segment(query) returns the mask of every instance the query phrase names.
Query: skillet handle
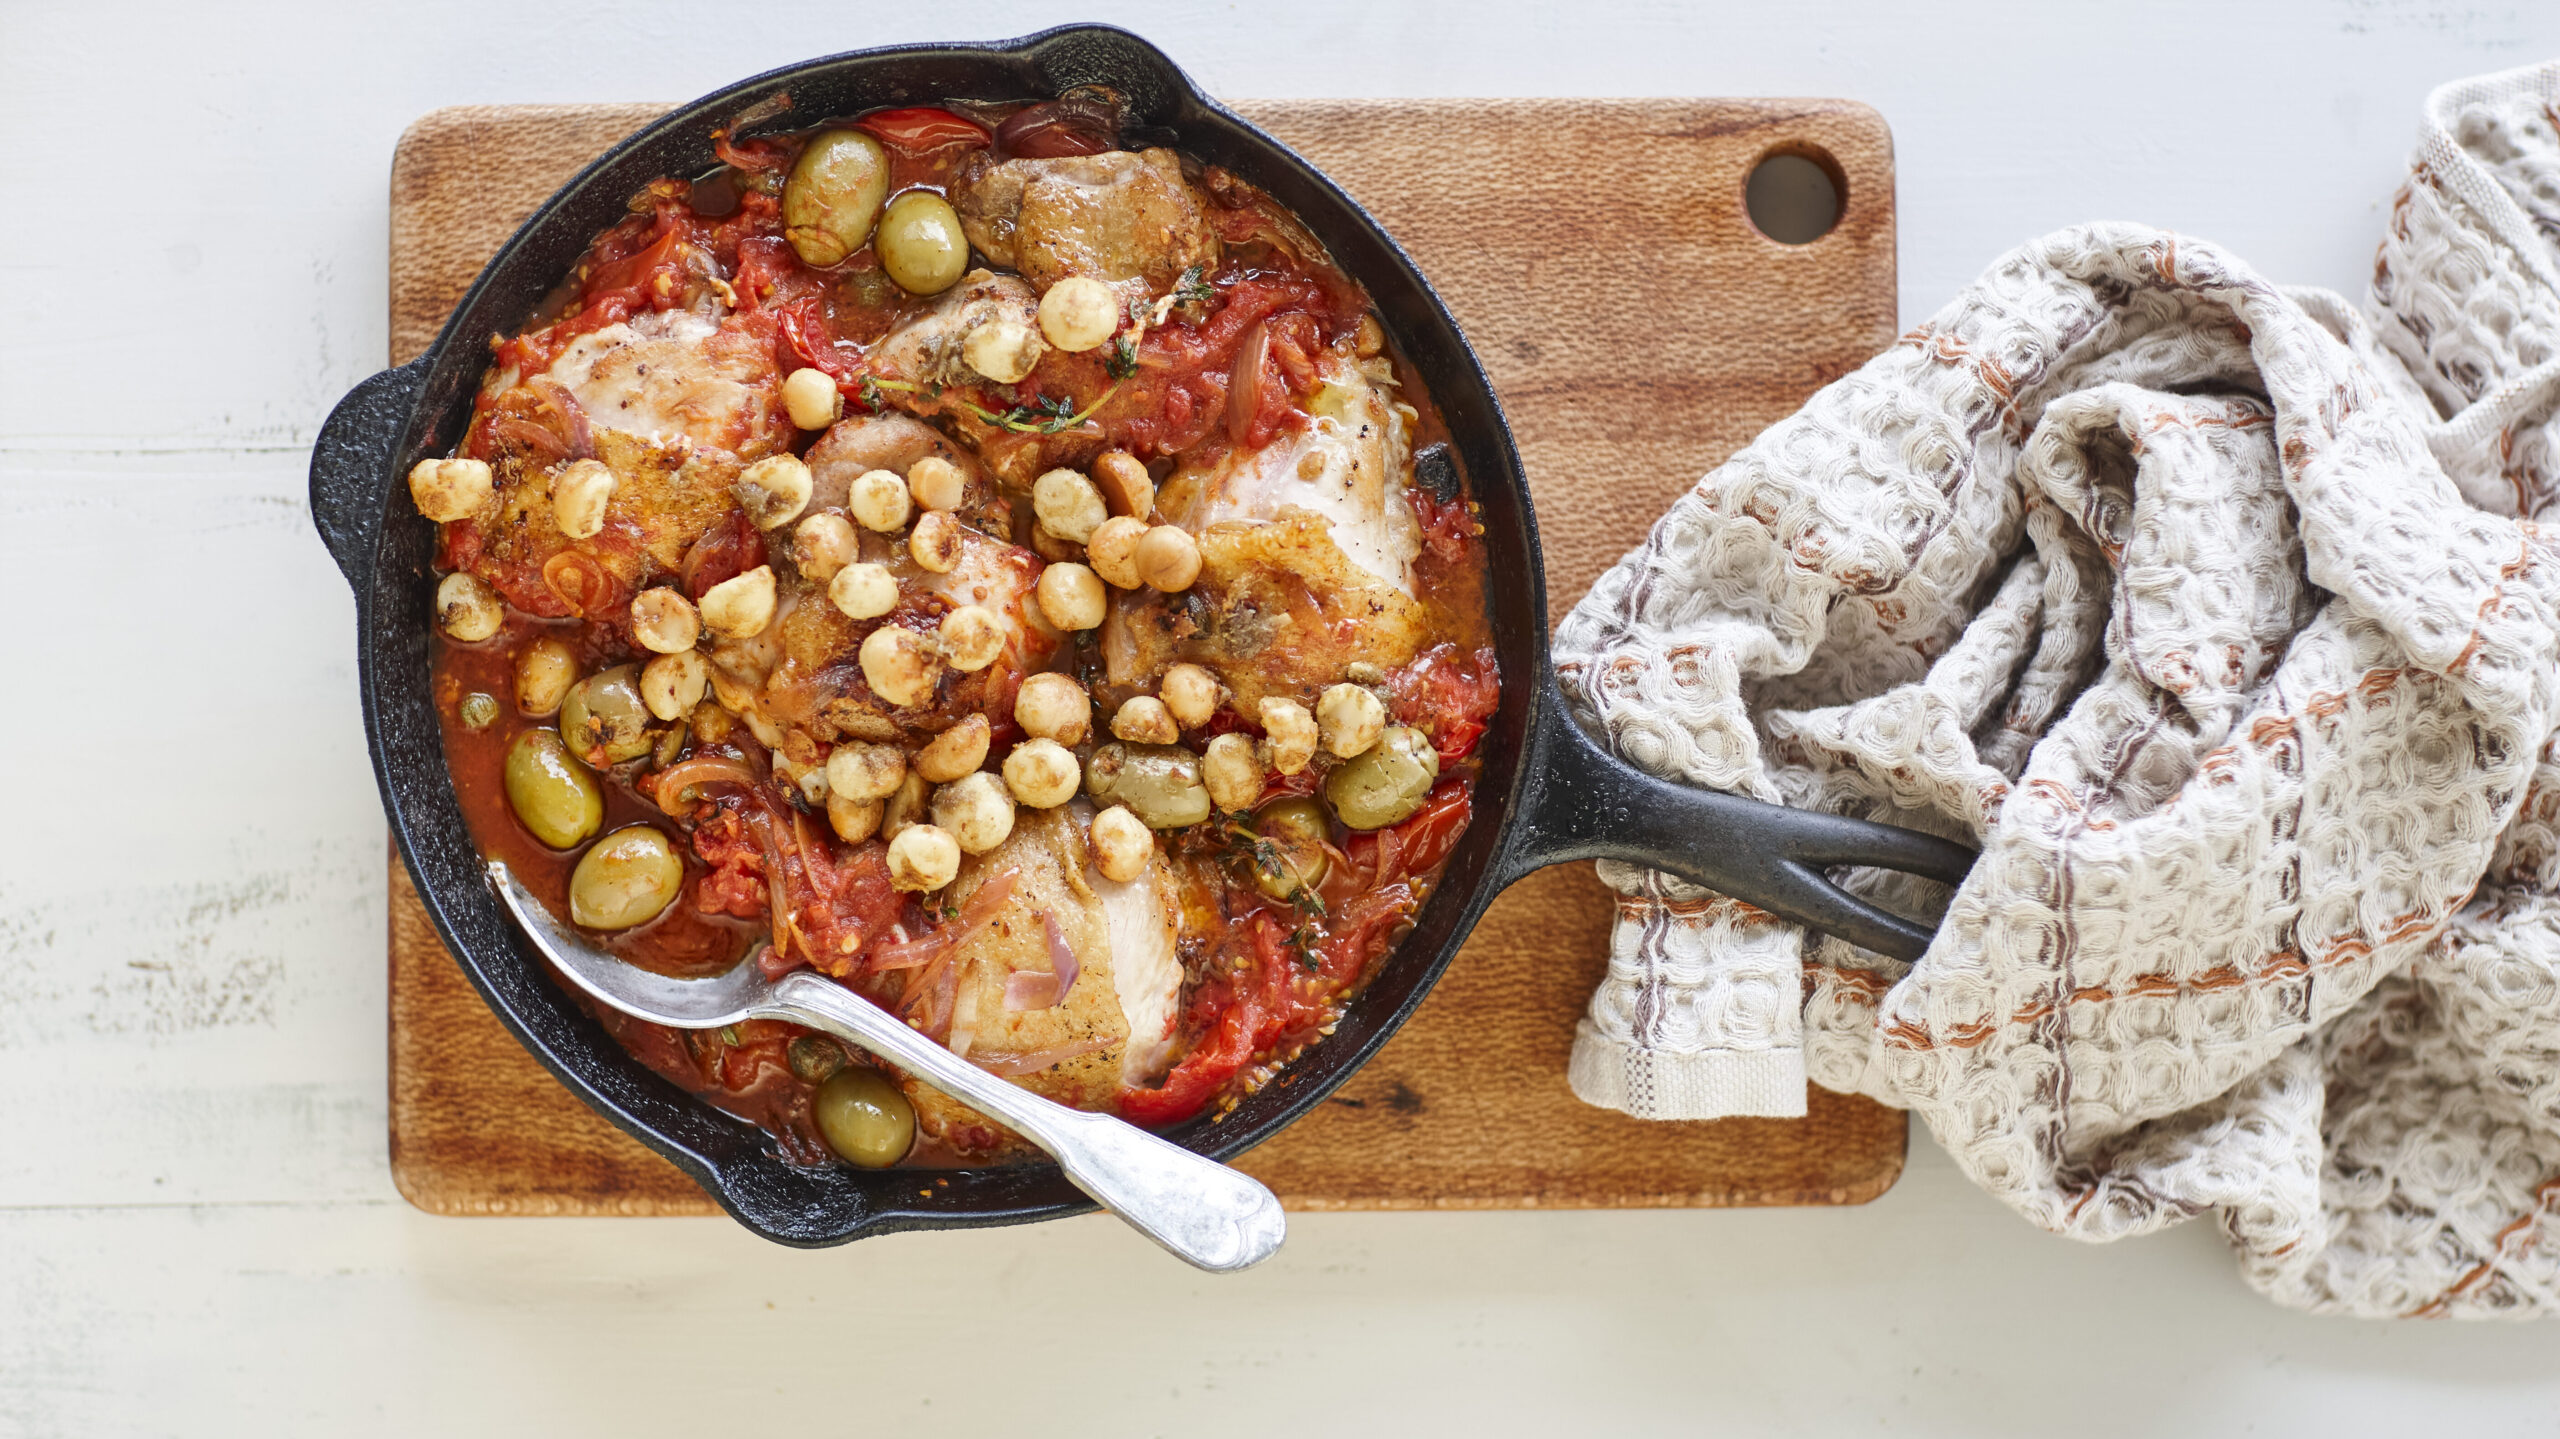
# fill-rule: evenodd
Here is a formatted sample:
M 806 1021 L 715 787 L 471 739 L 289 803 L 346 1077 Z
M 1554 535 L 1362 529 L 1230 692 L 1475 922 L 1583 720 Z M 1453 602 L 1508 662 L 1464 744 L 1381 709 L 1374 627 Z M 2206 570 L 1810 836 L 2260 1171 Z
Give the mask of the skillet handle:
M 1960 885 L 1976 852 L 1952 841 L 1903 828 L 1819 812 L 1796 809 L 1656 778 L 1608 754 L 1576 724 L 1551 689 L 1540 697 L 1545 709 L 1510 847 L 1506 880 L 1562 862 L 1607 858 L 1644 864 L 1744 901 L 1778 916 L 1888 956 L 1916 961 L 1930 945 L 1932 930 L 1843 891 L 1823 874 L 1825 867 L 1849 865 L 1885 868 Z
M 337 405 L 323 425 L 313 448 L 309 476 L 309 502 L 315 526 L 350 585 L 362 589 L 373 559 L 397 452 L 429 368 L 429 358 L 423 355 L 407 365 L 377 373 L 357 385 Z

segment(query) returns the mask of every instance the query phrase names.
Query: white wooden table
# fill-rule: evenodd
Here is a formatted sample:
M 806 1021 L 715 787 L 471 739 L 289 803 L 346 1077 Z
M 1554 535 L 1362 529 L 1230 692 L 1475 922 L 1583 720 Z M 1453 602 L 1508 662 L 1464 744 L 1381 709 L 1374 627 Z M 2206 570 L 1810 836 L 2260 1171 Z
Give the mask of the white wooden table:
M 1283 7 L 944 4 L 912 13 L 798 0 L 741 8 L 647 1 L 401 5 L 0 2 L 0 141 L 14 161 L 0 263 L 0 601 L 8 622 L 0 768 L 13 801 L 0 852 L 0 1434 L 698 1433 L 806 1412 L 828 1431 L 1269 1434 L 1307 1422 L 1344 1433 L 2047 1432 L 2547 1432 L 2560 1412 L 2559 1330 L 2312 1322 L 2250 1296 L 2207 1227 L 2097 1250 L 2040 1235 L 1967 1186 L 1922 1133 L 1899 1188 L 1848 1211 L 1301 1215 L 1282 1258 L 1237 1280 L 1195 1277 L 1102 1218 L 1011 1231 L 900 1237 L 812 1255 L 767 1247 L 723 1221 L 439 1221 L 394 1196 L 383 1163 L 383 828 L 352 697 L 351 604 L 305 513 L 305 450 L 331 402 L 384 359 L 385 163 L 403 125 L 444 103 L 684 96 L 804 55 L 909 38 L 1005 36 L 1097 12 L 1150 33 L 1223 94 L 1839 94 L 1878 105 L 1899 135 L 1903 316 L 1913 321 L 2017 239 L 2084 218 L 2137 218 L 2220 239 L 2276 277 L 2358 293 L 2423 93 L 2433 82 L 2560 54 L 2560 6 L 2396 0 L 2296 4 L 1691 6 L 1674 0 L 1405 4 L 1310 0 Z

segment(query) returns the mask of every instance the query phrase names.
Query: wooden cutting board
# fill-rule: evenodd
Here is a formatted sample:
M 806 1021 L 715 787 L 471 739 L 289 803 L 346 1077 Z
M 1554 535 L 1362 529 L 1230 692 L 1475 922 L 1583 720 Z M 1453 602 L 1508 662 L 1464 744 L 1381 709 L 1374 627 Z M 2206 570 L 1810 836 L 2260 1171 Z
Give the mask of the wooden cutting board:
M 1888 127 L 1866 107 L 1840 101 L 1368 101 L 1257 101 L 1238 108 L 1327 171 L 1405 244 L 1471 336 L 1516 430 L 1543 528 L 1551 616 L 1558 618 L 1685 487 L 1810 393 L 1888 345 L 1895 327 L 1894 173 Z M 1327 1103 L 1241 1162 L 1297 1209 L 1695 1206 L 1862 1203 L 1886 1191 L 1904 1164 L 1902 1113 L 1814 1088 L 1806 1119 L 1646 1123 L 1576 1101 L 1563 1079 L 1576 1021 L 1605 968 L 1614 898 L 1583 865 L 1533 875 L 1500 898 L 1405 1029 Z M 390 1156 L 397 1187 L 419 1208 L 445 1214 L 710 1214 L 717 1209 L 682 1173 L 587 1109 L 509 1040 L 437 939 L 395 854 L 390 885 Z M 427 115 L 397 145 L 391 185 L 391 359 L 402 363 L 426 348 L 489 254 L 565 178 L 664 106 L 460 107 Z M 1831 234 L 1799 247 L 1761 237 L 1743 213 L 1747 175 L 1778 151 L 1808 154 L 1843 182 L 1843 217 Z

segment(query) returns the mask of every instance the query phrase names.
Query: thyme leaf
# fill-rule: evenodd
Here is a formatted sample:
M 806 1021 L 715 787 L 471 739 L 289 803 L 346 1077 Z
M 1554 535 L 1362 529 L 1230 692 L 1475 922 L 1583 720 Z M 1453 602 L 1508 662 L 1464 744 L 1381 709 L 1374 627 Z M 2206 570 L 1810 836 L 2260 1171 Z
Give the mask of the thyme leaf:
M 1216 291 L 1207 279 L 1204 265 L 1193 265 L 1184 272 L 1169 296 L 1176 305 L 1204 303 L 1215 297 Z

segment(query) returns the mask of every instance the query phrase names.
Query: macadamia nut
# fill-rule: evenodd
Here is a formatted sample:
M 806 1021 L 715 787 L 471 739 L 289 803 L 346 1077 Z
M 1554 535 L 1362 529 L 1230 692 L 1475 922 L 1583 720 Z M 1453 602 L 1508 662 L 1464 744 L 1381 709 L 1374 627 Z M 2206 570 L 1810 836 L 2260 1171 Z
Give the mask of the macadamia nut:
M 699 607 L 701 621 L 713 634 L 725 639 L 745 639 L 761 633 L 772 619 L 776 606 L 776 580 L 770 565 L 762 565 L 716 585 L 702 596 Z
M 854 800 L 883 800 L 894 794 L 907 778 L 908 766 L 903 752 L 892 745 L 858 742 L 839 744 L 829 757 L 827 767 L 830 792 Z
M 1315 711 L 1324 747 L 1339 758 L 1353 758 L 1375 746 L 1385 726 L 1384 707 L 1373 692 L 1359 685 L 1344 683 L 1330 686 L 1319 698 Z
M 666 585 L 643 590 L 631 603 L 631 619 L 635 636 L 644 647 L 661 656 L 692 650 L 702 628 L 700 615 L 693 603 L 678 589 Z
M 1081 769 L 1074 752 L 1050 739 L 1033 738 L 1016 745 L 1004 762 L 1002 771 L 1007 787 L 1019 803 L 1038 809 L 1052 808 L 1071 799 L 1081 785 Z
M 1208 670 L 1196 664 L 1180 663 L 1167 669 L 1159 687 L 1160 697 L 1176 723 L 1184 729 L 1195 729 L 1208 723 L 1224 696 L 1219 680 Z
M 808 465 L 794 455 L 782 454 L 765 457 L 746 468 L 731 489 L 750 521 L 760 530 L 774 530 L 798 518 L 806 508 L 813 492 L 814 480 Z
M 912 768 L 930 783 L 948 784 L 981 769 L 988 752 L 991 738 L 991 726 L 983 715 L 971 714 L 924 746 L 915 756 Z
M 1152 831 L 1125 807 L 1115 805 L 1099 812 L 1092 821 L 1091 836 L 1096 866 L 1106 879 L 1123 883 L 1136 880 L 1146 869 L 1154 854 L 1155 840 Z
M 1088 735 L 1091 721 L 1091 700 L 1082 686 L 1066 674 L 1044 673 L 1026 677 L 1018 692 L 1014 712 L 1015 720 L 1026 733 L 1070 747 L 1080 744 Z
M 1002 782 L 993 774 L 978 770 L 936 790 L 932 803 L 933 826 L 948 832 L 966 854 L 983 854 L 1003 843 L 1012 831 L 1016 816 L 1016 803 Z
M 812 366 L 794 370 L 786 379 L 782 388 L 782 396 L 786 410 L 794 425 L 803 430 L 821 430 L 835 423 L 842 413 L 842 394 L 832 376 Z
M 440 523 L 467 519 L 488 504 L 494 492 L 492 471 L 486 463 L 475 458 L 421 459 L 407 475 L 412 499 L 422 516 Z
M 929 892 L 943 888 L 956 877 L 961 859 L 961 847 L 952 834 L 932 824 L 910 824 L 890 838 L 886 857 L 893 888 L 907 892 Z
M 852 480 L 849 490 L 848 508 L 854 519 L 866 528 L 883 533 L 894 532 L 907 526 L 912 513 L 911 497 L 906 482 L 899 476 L 887 470 L 871 470 Z
M 1266 757 L 1271 768 L 1284 775 L 1302 772 L 1313 758 L 1319 739 L 1319 724 L 1304 705 L 1292 699 L 1266 698 L 1260 704 L 1260 717 L 1266 736 Z
M 834 575 L 828 586 L 829 601 L 847 617 L 860 620 L 877 618 L 890 612 L 899 602 L 899 588 L 891 572 L 884 565 L 865 562 L 848 564 Z
M 555 525 L 564 536 L 576 541 L 592 538 L 602 531 L 610 499 L 618 483 L 612 470 L 598 460 L 586 459 L 574 462 L 553 477 L 549 488 Z

